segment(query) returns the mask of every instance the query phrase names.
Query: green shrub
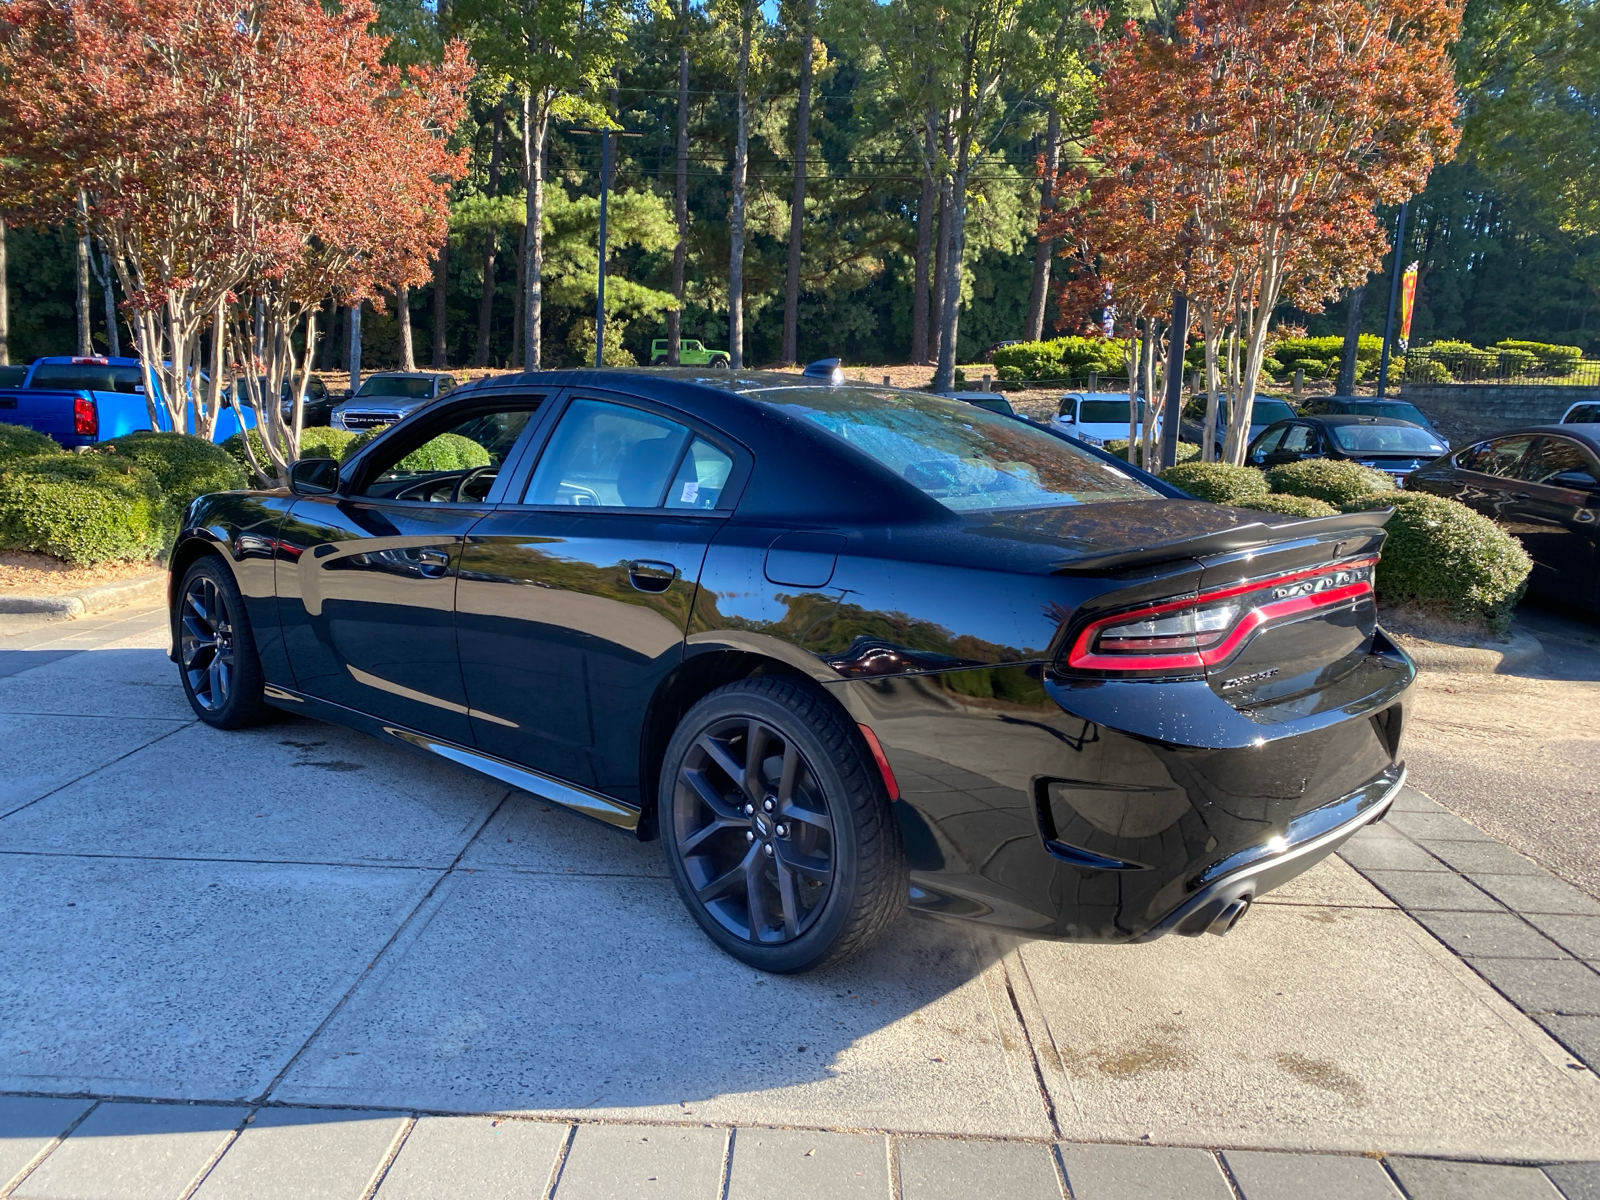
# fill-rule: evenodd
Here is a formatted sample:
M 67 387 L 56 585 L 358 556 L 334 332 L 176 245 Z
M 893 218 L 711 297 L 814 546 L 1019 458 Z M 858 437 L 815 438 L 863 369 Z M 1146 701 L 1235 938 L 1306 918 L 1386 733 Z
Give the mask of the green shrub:
M 437 436 L 409 453 L 396 464 L 397 469 L 423 472 L 464 470 L 490 465 L 490 456 L 482 446 L 461 435 L 446 433 Z M 353 441 L 344 456 L 352 456 L 389 427 L 385 426 L 365 431 Z
M 1380 603 L 1406 603 L 1439 611 L 1461 620 L 1481 621 L 1499 633 L 1508 629 L 1515 604 L 1521 595 L 1533 563 L 1519 543 L 1493 522 L 1453 500 L 1413 491 L 1364 496 L 1342 506 L 1347 512 L 1393 507 L 1396 511 L 1387 524 L 1387 536 L 1375 577 Z
M 1255 468 L 1194 461 L 1177 465 L 1160 472 L 1160 478 L 1200 499 L 1221 504 L 1232 504 L 1249 498 L 1265 496 L 1268 492 L 1266 478 Z
M 1200 446 L 1189 443 L 1180 442 L 1177 448 L 1176 457 L 1176 464 L 1182 464 L 1197 460 L 1200 455 Z M 1128 448 L 1128 443 L 1126 439 L 1107 441 L 1102 448 L 1108 453 L 1125 461 L 1129 461 Z
M 1314 498 L 1336 506 L 1369 494 L 1394 489 L 1392 478 L 1383 472 L 1352 463 L 1322 459 L 1314 459 L 1281 465 L 1268 471 L 1266 478 L 1272 492 L 1288 495 Z
M 1441 363 L 1456 379 L 1499 375 L 1500 356 L 1497 351 L 1483 350 L 1465 342 L 1447 340 L 1434 342 L 1422 349 L 1430 361 Z
M 206 493 L 240 489 L 248 486 L 247 473 L 223 448 L 191 435 L 169 432 L 141 431 L 98 444 L 93 452 L 129 460 L 150 471 L 163 492 L 168 527 L 174 533 L 185 509 L 197 497 Z
M 357 434 L 327 427 L 310 427 L 302 430 L 300 445 L 300 458 L 333 458 L 342 462 L 352 451 L 359 439 Z M 221 449 L 248 471 L 248 461 L 239 435 L 235 434 L 221 443 Z M 259 429 L 248 430 L 251 447 L 264 468 L 269 463 Z
M 1012 382 L 1028 382 L 1086 376 L 1091 371 L 1106 376 L 1125 371 L 1126 362 L 1125 353 L 1120 343 L 1099 338 L 1069 337 L 1037 342 L 1024 342 L 996 350 L 993 364 L 1000 378 Z
M 1275 493 L 1262 496 L 1251 497 L 1234 502 L 1237 507 L 1309 518 L 1335 515 L 1338 510 L 1324 501 L 1309 497 Z
M 1454 380 L 1446 364 L 1432 359 L 1425 350 L 1410 351 L 1405 359 L 1402 369 L 1402 379 L 1407 382 L 1448 384 Z
M 48 454 L 9 463 L 0 469 L 0 548 L 48 553 L 75 563 L 152 559 L 166 548 L 163 502 L 159 485 L 152 472 L 122 456 Z
M 1290 375 L 1297 369 L 1303 370 L 1306 379 L 1324 379 L 1336 377 L 1342 360 L 1344 340 L 1341 336 L 1282 338 L 1270 348 L 1270 355 L 1278 365 L 1274 375 Z M 1357 379 L 1364 379 L 1376 372 L 1382 354 L 1382 338 L 1373 334 L 1363 334 L 1358 337 L 1357 356 Z
M 1575 346 L 1543 343 L 1512 339 L 1506 339 L 1496 343 L 1494 348 L 1502 353 L 1524 353 L 1533 355 L 1533 366 L 1538 371 L 1554 375 L 1567 375 L 1574 372 L 1582 355 L 1582 348 Z
M 45 455 L 64 453 L 63 449 L 52 439 L 31 429 L 17 425 L 0 423 L 0 466 L 13 461 Z

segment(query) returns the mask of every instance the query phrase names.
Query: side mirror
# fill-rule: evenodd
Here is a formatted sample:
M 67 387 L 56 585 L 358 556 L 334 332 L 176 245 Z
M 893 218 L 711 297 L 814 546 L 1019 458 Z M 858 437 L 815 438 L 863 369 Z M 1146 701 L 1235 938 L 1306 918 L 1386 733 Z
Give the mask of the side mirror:
M 1600 483 L 1586 471 L 1568 471 L 1554 475 L 1545 481 L 1550 485 L 1575 490 L 1592 491 L 1600 487 Z
M 1069 410 L 1059 414 L 1059 419 L 1063 422 L 1069 424 L 1074 424 L 1076 423 L 1074 414 Z
M 332 458 L 303 458 L 294 462 L 289 468 L 289 484 L 291 492 L 296 495 L 321 495 L 336 492 L 339 480 L 339 463 Z

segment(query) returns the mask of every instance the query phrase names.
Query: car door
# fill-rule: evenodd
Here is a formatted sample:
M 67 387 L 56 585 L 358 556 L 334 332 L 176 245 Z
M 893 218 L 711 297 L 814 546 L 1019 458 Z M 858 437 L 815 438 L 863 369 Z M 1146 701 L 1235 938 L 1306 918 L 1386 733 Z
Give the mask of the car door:
M 640 806 L 639 745 L 645 709 L 658 684 L 681 660 L 683 640 L 707 544 L 725 519 L 748 464 L 747 452 L 684 414 L 637 398 L 578 388 L 566 395 L 521 494 L 508 497 L 466 538 L 455 607 L 463 678 L 479 748 L 489 753 L 626 802 Z
M 1530 586 L 1554 597 L 1586 605 L 1594 603 L 1600 542 L 1597 537 L 1600 513 L 1600 462 L 1576 440 L 1548 435 L 1538 440 L 1523 458 L 1519 473 L 1522 487 L 1511 494 L 1504 511 L 1508 527 L 1514 531 L 1535 562 Z
M 1460 479 L 1460 488 L 1456 499 L 1493 520 L 1510 525 L 1507 510 L 1515 493 L 1523 490 L 1520 478 L 1521 467 L 1525 456 L 1535 441 L 1535 435 L 1523 434 L 1493 439 L 1458 458 L 1464 469 Z
M 1249 463 L 1259 468 L 1271 465 L 1276 461 L 1271 458 L 1277 451 L 1290 426 L 1284 425 L 1270 428 L 1259 436 L 1249 449 Z
M 277 554 L 277 593 L 285 646 L 298 688 L 311 696 L 453 742 L 473 744 L 453 625 L 457 575 L 465 533 L 490 513 L 507 483 L 498 476 L 531 435 L 543 396 L 532 394 L 463 402 L 415 423 L 404 424 L 375 444 L 336 493 L 298 499 L 283 522 Z

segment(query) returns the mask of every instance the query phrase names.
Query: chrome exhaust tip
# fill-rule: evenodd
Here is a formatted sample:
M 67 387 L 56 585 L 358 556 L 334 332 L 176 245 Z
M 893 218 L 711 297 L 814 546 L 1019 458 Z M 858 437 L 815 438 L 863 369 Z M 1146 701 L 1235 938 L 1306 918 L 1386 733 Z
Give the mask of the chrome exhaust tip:
M 1208 927 L 1207 932 L 1219 936 L 1226 935 L 1250 908 L 1253 898 L 1250 894 L 1244 894 L 1227 903 Z

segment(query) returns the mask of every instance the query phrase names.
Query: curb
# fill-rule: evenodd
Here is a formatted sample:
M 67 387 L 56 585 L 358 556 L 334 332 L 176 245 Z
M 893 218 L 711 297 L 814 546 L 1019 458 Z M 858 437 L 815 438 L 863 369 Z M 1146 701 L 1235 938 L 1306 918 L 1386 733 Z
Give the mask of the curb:
M 1544 659 L 1544 648 L 1537 638 L 1523 631 L 1515 631 L 1502 647 L 1476 646 L 1463 646 L 1420 639 L 1402 634 L 1389 634 L 1421 668 L 1439 671 L 1466 673 L 1512 673 L 1535 665 Z
M 75 592 L 49 596 L 0 596 L 0 614 L 29 614 L 44 615 L 54 619 L 73 619 L 104 610 L 122 607 L 145 600 L 165 600 L 167 574 L 162 572 L 81 589 Z

